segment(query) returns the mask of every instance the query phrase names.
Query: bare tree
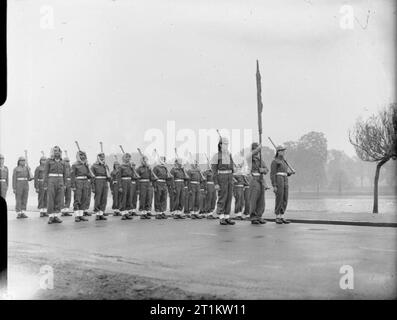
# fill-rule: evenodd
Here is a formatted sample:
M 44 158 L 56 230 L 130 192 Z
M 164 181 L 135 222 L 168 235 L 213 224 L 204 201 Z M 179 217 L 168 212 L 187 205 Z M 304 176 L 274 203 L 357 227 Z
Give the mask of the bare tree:
M 374 182 L 374 192 L 373 213 L 378 213 L 378 185 L 380 169 L 390 159 L 397 160 L 397 103 L 394 103 L 377 114 L 372 116 L 366 120 L 358 119 L 351 133 L 349 131 L 349 138 L 350 142 L 355 148 L 358 157 L 363 161 L 376 162 L 376 168 Z

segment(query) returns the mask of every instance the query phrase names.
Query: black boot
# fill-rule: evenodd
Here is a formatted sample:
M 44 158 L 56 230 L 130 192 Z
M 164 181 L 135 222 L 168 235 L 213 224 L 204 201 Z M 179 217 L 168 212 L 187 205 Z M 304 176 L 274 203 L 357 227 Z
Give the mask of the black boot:
M 227 223 L 226 219 L 222 218 L 221 220 L 220 218 L 220 225 L 228 225 L 228 221 Z
M 227 224 L 231 225 L 235 225 L 235 222 L 229 218 L 228 218 L 224 220 L 228 223 Z

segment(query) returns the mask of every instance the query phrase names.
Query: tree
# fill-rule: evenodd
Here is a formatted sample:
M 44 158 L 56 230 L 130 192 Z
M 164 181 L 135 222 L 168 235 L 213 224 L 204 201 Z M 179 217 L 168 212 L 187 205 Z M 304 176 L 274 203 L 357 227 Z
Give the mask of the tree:
M 391 159 L 396 160 L 397 156 L 397 103 L 393 103 L 376 115 L 372 116 L 366 120 L 358 119 L 353 129 L 349 134 L 350 143 L 354 146 L 357 155 L 362 161 L 377 162 L 374 181 L 374 190 L 373 213 L 378 213 L 378 185 L 380 169 L 385 163 Z
M 305 185 L 315 186 L 317 193 L 319 193 L 320 186 L 324 184 L 326 180 L 325 168 L 327 157 L 327 140 L 322 132 L 315 132 L 313 131 L 306 134 L 299 139 L 297 146 L 297 155 L 299 155 L 297 163 L 300 166 L 296 168 L 296 171 L 301 170 L 300 174 Z

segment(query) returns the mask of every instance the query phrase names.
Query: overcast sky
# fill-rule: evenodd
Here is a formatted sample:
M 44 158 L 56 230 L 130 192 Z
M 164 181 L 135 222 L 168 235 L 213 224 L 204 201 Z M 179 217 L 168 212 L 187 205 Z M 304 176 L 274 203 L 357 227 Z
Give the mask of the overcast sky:
M 256 137 L 257 124 L 256 105 L 255 60 L 259 58 L 262 78 L 264 137 L 271 136 L 277 143 L 295 139 L 312 130 L 326 133 L 329 148 L 343 149 L 351 156 L 355 153 L 347 138 L 348 130 L 359 116 L 367 116 L 394 101 L 395 12 L 394 1 L 345 1 L 291 0 L 287 1 L 207 0 L 78 0 L 36 1 L 10 0 L 8 7 L 8 100 L 0 110 L 0 152 L 5 154 L 7 166 L 13 167 L 18 156 L 27 148 L 32 162 L 37 163 L 42 149 L 48 154 L 50 147 L 56 144 L 75 155 L 74 140 L 78 140 L 91 158 L 98 152 L 98 141 L 103 141 L 107 152 L 117 152 L 120 143 L 129 151 L 143 145 L 144 135 L 149 128 L 165 129 L 167 120 L 175 121 L 177 129 L 252 128 Z M 341 5 L 352 5 L 355 17 L 354 29 L 340 28 Z M 48 11 L 45 5 L 53 7 L 53 28 L 44 28 Z

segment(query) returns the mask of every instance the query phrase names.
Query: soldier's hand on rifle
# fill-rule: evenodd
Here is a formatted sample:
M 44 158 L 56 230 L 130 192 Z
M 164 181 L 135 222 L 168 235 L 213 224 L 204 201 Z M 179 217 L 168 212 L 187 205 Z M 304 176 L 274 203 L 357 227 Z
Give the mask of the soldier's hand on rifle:
M 13 193 L 16 194 L 16 189 L 13 189 Z
M 119 192 L 123 192 L 123 188 L 120 187 L 119 190 Z
M 220 188 L 219 184 L 216 184 L 215 186 L 215 190 L 218 191 L 220 190 Z
M 278 190 L 276 186 L 274 187 L 273 188 L 273 192 L 276 193 L 277 193 L 277 189 Z
M 36 193 L 39 193 L 39 189 L 35 189 Z

